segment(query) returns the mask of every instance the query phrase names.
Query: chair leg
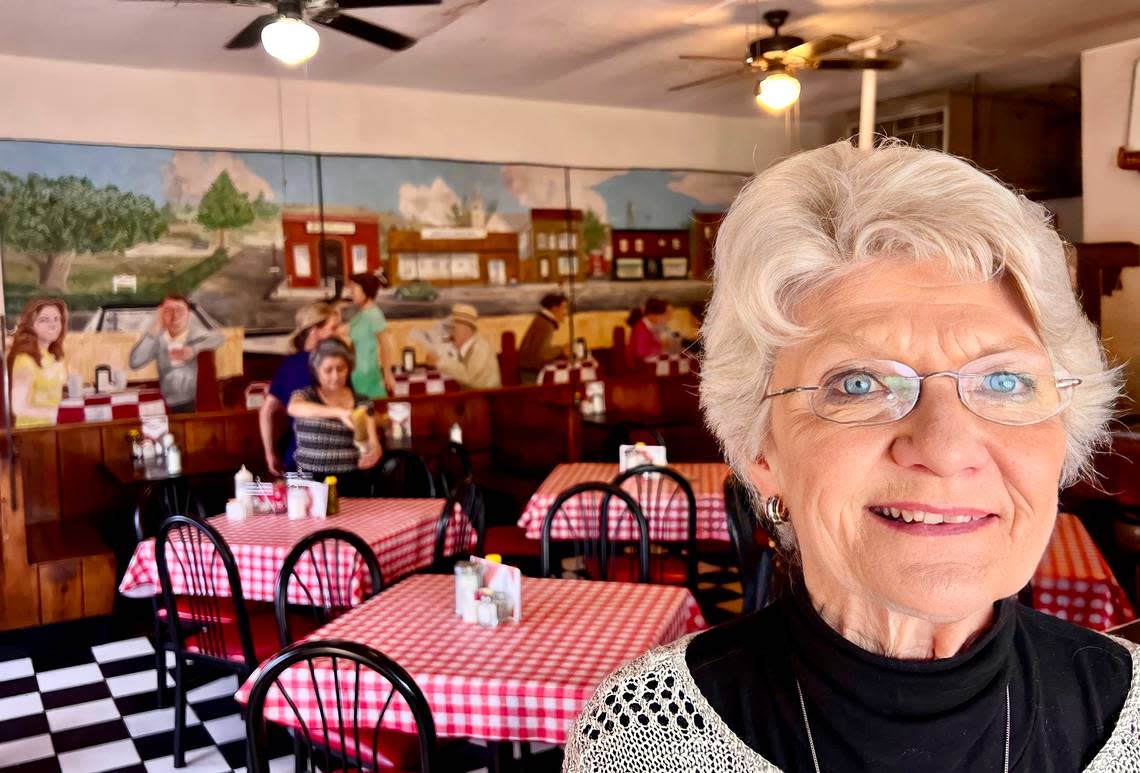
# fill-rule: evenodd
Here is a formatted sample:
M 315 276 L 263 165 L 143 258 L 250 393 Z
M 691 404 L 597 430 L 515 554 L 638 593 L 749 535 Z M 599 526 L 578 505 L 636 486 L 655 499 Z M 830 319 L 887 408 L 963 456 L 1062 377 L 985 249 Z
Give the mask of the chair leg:
M 155 621 L 154 641 L 155 653 L 156 687 L 156 695 L 157 709 L 165 708 L 165 679 L 166 675 L 165 654 L 165 648 L 162 623 L 156 616 Z
M 175 670 L 174 720 L 173 745 L 174 768 L 180 768 L 185 767 L 185 752 L 183 747 L 186 713 L 186 699 L 184 665 L 183 658 L 176 651 Z

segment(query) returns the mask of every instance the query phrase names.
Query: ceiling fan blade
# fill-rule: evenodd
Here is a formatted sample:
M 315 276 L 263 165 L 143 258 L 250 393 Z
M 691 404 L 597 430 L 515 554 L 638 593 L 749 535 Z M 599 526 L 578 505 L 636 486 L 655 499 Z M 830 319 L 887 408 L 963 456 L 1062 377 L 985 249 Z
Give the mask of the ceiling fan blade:
M 744 74 L 751 73 L 750 68 L 743 68 L 726 72 L 671 87 L 667 91 L 674 92 L 705 84 L 729 79 Z
M 863 58 L 865 59 L 835 59 L 809 60 L 804 66 L 809 69 L 848 70 L 889 70 L 896 69 L 902 64 L 902 60 L 894 59 Z
M 383 7 L 414 6 L 441 5 L 444 0 L 336 0 L 335 5 L 340 9 L 344 10 Z
M 683 60 L 706 61 L 719 61 L 734 62 L 738 63 L 742 61 L 740 57 L 723 57 L 715 56 L 693 55 L 679 55 L 678 58 Z
M 257 17 L 239 32 L 224 47 L 231 50 L 252 48 L 261 44 L 261 32 L 270 23 L 278 17 L 272 13 Z
M 836 49 L 844 48 L 856 39 L 842 35 L 829 35 L 800 44 L 784 52 L 783 57 L 793 57 L 802 59 L 817 58 Z
M 402 51 L 408 49 L 417 42 L 415 39 L 381 26 L 350 16 L 340 13 L 329 15 L 325 14 L 312 17 L 313 22 L 342 32 L 394 51 Z

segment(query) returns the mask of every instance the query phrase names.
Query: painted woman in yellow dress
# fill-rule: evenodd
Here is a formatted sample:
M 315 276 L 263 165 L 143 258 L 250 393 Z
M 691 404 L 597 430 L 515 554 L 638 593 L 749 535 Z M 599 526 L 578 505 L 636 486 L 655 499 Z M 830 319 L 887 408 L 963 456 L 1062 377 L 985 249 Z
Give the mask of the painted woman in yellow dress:
M 68 374 L 63 359 L 63 342 L 67 325 L 67 305 L 60 299 L 38 299 L 27 303 L 15 331 L 8 357 L 11 386 L 11 404 L 15 428 L 54 425 Z

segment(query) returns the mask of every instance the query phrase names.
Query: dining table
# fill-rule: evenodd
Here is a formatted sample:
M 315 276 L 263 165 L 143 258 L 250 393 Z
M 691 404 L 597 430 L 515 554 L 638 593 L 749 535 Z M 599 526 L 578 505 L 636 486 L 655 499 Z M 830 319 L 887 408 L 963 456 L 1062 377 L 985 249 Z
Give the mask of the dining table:
M 287 554 L 302 539 L 317 530 L 335 528 L 351 532 L 362 538 L 377 555 L 384 583 L 389 584 L 433 563 L 437 529 L 445 499 L 363 499 L 343 498 L 337 515 L 290 520 L 286 515 L 253 515 L 243 519 L 232 519 L 225 515 L 210 518 L 209 523 L 216 528 L 234 555 L 244 596 L 249 601 L 273 601 L 278 572 Z M 158 578 L 154 539 L 147 539 L 137 545 L 119 587 L 120 594 L 135 597 L 155 595 L 158 591 Z M 337 551 L 337 562 L 354 561 L 340 576 L 353 576 L 353 599 L 357 601 L 364 595 L 366 569 L 349 550 Z M 459 550 L 463 532 L 457 518 L 451 518 L 445 545 L 448 554 Z M 168 562 L 174 593 L 181 594 L 189 591 L 178 561 Z M 218 586 L 227 587 L 221 562 L 215 562 Z M 316 569 L 302 560 L 298 567 L 304 581 L 304 573 Z M 468 549 L 474 546 L 475 533 L 470 529 Z M 292 587 L 299 594 L 301 584 L 297 583 Z
M 377 649 L 404 668 L 426 696 L 439 737 L 562 744 L 585 702 L 609 673 L 648 650 L 707 627 L 694 596 L 681 587 L 577 580 L 521 578 L 521 620 L 488 627 L 462 621 L 455 613 L 455 580 L 450 576 L 415 574 L 312 633 L 306 640 L 349 640 Z M 321 708 L 315 695 L 332 695 L 334 677 L 331 662 L 318 662 L 313 671 L 301 663 L 284 672 L 278 679 L 306 724 L 318 725 Z M 360 725 L 372 727 L 378 721 L 391 691 L 378 674 L 359 672 Z M 289 727 L 299 723 L 280 688 L 272 686 L 266 700 L 264 718 Z M 415 733 L 415 722 L 406 704 L 397 695 L 383 717 L 383 728 Z M 256 671 L 234 696 L 245 705 Z M 339 678 L 355 678 L 344 671 Z
M 723 486 L 730 469 L 723 463 L 677 463 L 669 466 L 683 475 L 691 484 L 696 501 L 697 513 L 696 540 L 729 541 Z M 550 507 L 561 493 L 572 486 L 591 481 L 609 482 L 618 475 L 619 465 L 615 463 L 573 463 L 558 465 L 531 496 L 518 522 L 529 539 L 540 539 L 544 520 Z M 678 542 L 688 538 L 688 518 L 687 503 L 682 495 L 642 503 L 649 526 L 649 539 L 658 542 Z M 575 539 L 575 535 L 590 533 L 584 520 L 592 515 L 590 508 L 578 506 L 572 499 L 563 508 L 563 515 L 552 524 L 551 538 L 557 540 Z M 637 500 L 638 482 L 630 479 L 622 486 Z M 614 526 L 615 532 L 632 528 L 631 519 L 619 519 Z M 627 538 L 626 533 L 613 533 L 613 538 Z
M 1076 515 L 1061 512 L 1057 519 L 1052 536 L 1041 561 L 1031 581 L 1034 608 L 1079 625 L 1101 631 L 1134 620 L 1135 613 L 1129 600 L 1089 533 Z

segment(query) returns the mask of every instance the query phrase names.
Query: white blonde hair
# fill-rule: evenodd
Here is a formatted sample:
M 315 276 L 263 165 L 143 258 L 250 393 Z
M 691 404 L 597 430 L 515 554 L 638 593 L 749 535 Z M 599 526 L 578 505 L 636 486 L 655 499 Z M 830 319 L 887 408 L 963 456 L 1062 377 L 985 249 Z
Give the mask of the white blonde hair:
M 1061 417 L 1068 440 L 1060 484 L 1066 485 L 1091 474 L 1090 455 L 1107 440 L 1106 426 L 1120 390 L 1120 372 L 1109 369 L 1096 329 L 1082 313 L 1071 284 L 1064 244 L 1051 225 L 1049 212 L 963 160 L 943 153 L 891 143 L 866 153 L 843 141 L 790 157 L 754 177 L 739 194 L 722 223 L 715 246 L 714 289 L 702 330 L 704 349 L 700 400 L 708 423 L 741 481 L 749 482 L 748 468 L 757 460 L 769 429 L 769 403 L 764 401 L 778 348 L 800 341 L 812 332 L 795 323 L 794 312 L 806 294 L 872 260 L 885 257 L 944 262 L 949 272 L 966 282 L 1008 277 L 1022 296 L 1041 339 L 1056 366 L 1083 380 Z

